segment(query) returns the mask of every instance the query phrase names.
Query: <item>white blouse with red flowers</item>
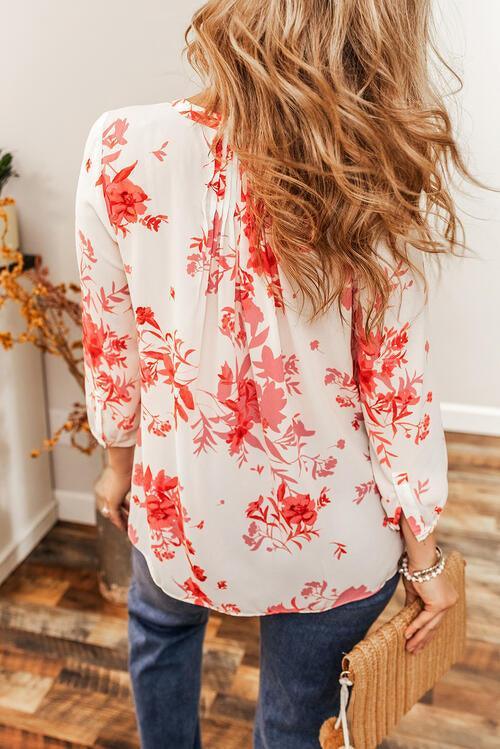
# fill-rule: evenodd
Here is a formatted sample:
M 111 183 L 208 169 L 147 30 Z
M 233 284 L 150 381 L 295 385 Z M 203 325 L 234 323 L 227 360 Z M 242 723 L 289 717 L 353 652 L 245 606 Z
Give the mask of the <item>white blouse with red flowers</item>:
M 372 595 L 395 573 L 403 544 L 398 522 L 403 511 L 419 541 L 433 530 L 447 497 L 447 462 L 440 412 L 429 383 L 427 317 L 421 280 L 401 264 L 384 262 L 394 292 L 382 331 L 365 338 L 363 294 L 347 288 L 342 299 L 344 322 L 336 306 L 313 324 L 298 313 L 299 301 L 266 242 L 258 241 L 247 199 L 247 183 L 237 158 L 224 140 L 211 152 L 218 120 L 183 99 L 173 103 L 128 107 L 102 115 L 92 127 L 86 144 L 77 193 L 76 233 L 83 306 L 83 334 L 88 414 L 92 433 L 103 446 L 136 446 L 128 536 L 147 559 L 154 580 L 168 595 L 230 614 L 255 615 L 285 612 L 318 612 Z

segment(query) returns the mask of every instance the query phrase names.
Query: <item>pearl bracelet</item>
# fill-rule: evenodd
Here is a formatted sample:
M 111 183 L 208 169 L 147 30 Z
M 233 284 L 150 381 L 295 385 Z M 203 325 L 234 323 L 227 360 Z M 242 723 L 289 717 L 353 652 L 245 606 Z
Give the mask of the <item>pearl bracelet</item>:
M 436 545 L 436 550 L 438 557 L 437 562 L 432 566 L 421 570 L 417 570 L 411 573 L 409 572 L 408 563 L 408 555 L 405 551 L 400 560 L 400 564 L 398 570 L 408 581 L 418 583 L 426 582 L 437 576 L 443 572 L 445 565 L 445 557 L 440 547 Z

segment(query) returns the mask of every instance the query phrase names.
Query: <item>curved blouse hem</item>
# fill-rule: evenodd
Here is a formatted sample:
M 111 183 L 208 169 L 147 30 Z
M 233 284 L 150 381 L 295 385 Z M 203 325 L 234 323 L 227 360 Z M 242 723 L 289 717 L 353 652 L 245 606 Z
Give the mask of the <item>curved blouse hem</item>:
M 168 596 L 178 601 L 222 614 L 237 617 L 258 617 L 293 613 L 296 614 L 316 614 L 325 613 L 335 608 L 364 600 L 378 593 L 384 586 L 390 580 L 394 577 L 397 571 L 397 564 L 393 572 L 373 591 L 369 591 L 367 595 L 362 595 L 340 604 L 335 604 L 319 611 L 304 610 L 290 611 L 238 611 L 237 613 L 233 610 L 227 611 L 220 607 L 212 606 L 202 603 L 195 604 L 178 595 L 166 590 L 155 575 L 153 567 L 150 562 L 150 557 L 139 547 L 134 545 L 134 548 L 142 554 L 146 561 L 150 575 L 155 584 Z M 339 597 L 343 597 L 341 593 Z

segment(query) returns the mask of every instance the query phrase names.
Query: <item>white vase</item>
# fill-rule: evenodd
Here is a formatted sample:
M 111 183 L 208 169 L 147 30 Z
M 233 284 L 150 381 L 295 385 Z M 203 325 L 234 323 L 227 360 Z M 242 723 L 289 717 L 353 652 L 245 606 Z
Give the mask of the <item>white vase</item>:
M 0 199 L 0 248 L 6 248 L 15 251 L 19 249 L 19 237 L 17 216 L 15 199 L 7 197 Z

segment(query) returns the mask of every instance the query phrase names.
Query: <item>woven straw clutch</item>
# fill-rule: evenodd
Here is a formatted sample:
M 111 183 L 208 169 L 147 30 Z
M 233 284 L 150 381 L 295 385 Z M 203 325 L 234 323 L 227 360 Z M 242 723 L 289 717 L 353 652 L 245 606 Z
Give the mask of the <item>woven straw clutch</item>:
M 404 631 L 422 608 L 422 601 L 418 599 L 403 609 L 389 621 L 370 633 L 343 658 L 341 682 L 341 714 L 350 730 L 339 728 L 340 719 L 332 718 L 326 721 L 321 728 L 320 741 L 322 749 L 336 749 L 340 747 L 362 749 L 374 749 L 392 730 L 403 716 L 444 674 L 464 654 L 466 633 L 465 572 L 465 561 L 457 551 L 453 551 L 447 558 L 443 574 L 448 574 L 459 596 L 458 603 L 447 611 L 433 639 L 419 654 L 411 654 L 405 648 Z M 345 709 L 348 699 L 347 720 Z M 349 685 L 352 687 L 349 700 Z

